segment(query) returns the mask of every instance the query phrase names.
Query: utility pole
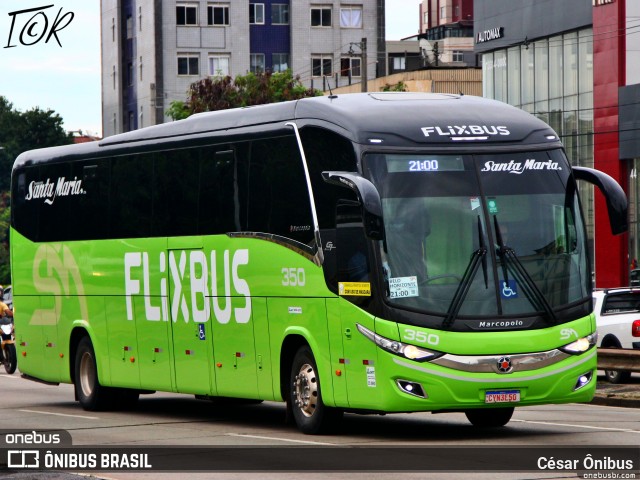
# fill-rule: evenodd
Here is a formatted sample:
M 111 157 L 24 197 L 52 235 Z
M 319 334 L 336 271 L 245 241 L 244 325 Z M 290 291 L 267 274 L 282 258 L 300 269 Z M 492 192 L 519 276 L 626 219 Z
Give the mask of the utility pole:
M 361 73 L 362 77 L 361 88 L 361 92 L 368 92 L 368 80 L 367 57 L 367 38 L 361 38 Z
M 357 56 L 354 51 L 353 48 L 354 45 L 361 50 L 360 54 L 361 66 L 361 92 L 367 92 L 368 82 L 367 59 L 367 38 L 362 38 L 360 43 L 350 43 L 349 54 L 351 56 Z

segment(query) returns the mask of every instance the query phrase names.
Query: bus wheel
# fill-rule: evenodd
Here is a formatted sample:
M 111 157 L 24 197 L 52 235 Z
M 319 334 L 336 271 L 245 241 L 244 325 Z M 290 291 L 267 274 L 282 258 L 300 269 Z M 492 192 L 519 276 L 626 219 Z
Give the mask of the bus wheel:
M 324 405 L 322 401 L 320 382 L 317 372 L 317 366 L 309 346 L 304 346 L 299 349 L 294 358 L 291 371 L 289 399 L 294 419 L 299 430 L 306 434 L 318 434 L 326 432 L 329 428 L 335 424 L 335 420 L 341 416 L 341 411 Z
M 75 388 L 76 396 L 83 408 L 90 411 L 103 410 L 112 406 L 113 395 L 111 389 L 101 386 L 99 382 L 96 363 L 95 354 L 91 341 L 88 337 L 83 337 L 78 345 L 75 361 Z
M 507 407 L 503 408 L 497 408 L 475 409 L 464 411 L 467 418 L 475 427 L 488 428 L 502 427 L 507 424 L 510 420 L 514 411 L 514 407 Z
M 7 374 L 12 374 L 16 371 L 17 365 L 17 357 L 15 345 L 11 343 L 6 345 L 4 353 L 5 359 L 4 367 Z
M 632 373 L 628 371 L 610 370 L 604 370 L 605 376 L 608 381 L 613 384 L 620 384 L 627 383 L 630 379 Z

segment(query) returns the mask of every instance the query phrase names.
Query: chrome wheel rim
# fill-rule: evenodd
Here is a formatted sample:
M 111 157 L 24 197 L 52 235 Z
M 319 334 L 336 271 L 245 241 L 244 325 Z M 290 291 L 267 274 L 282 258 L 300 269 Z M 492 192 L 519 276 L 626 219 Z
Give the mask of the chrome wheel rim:
M 316 412 L 318 397 L 318 384 L 316 375 L 313 367 L 309 364 L 305 363 L 300 367 L 299 372 L 295 377 L 293 382 L 294 392 L 294 401 L 295 405 L 305 417 L 311 417 Z
M 83 352 L 80 362 L 79 380 L 82 392 L 88 397 L 92 394 L 95 383 L 96 374 L 94 366 L 93 359 L 92 355 L 88 352 Z

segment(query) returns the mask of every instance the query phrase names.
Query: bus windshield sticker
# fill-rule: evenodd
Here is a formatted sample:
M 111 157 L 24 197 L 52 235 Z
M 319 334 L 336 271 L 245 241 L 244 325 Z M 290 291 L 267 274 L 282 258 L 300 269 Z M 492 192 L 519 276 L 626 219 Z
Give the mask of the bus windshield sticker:
M 470 198 L 471 209 L 472 211 L 475 210 L 480 207 L 480 201 L 479 197 L 474 197 Z
M 339 282 L 339 295 L 344 296 L 371 296 L 371 289 L 370 282 Z
M 408 277 L 395 277 L 389 279 L 389 284 L 390 298 L 402 298 L 415 297 L 419 296 L 418 289 L 417 276 L 410 276 Z
M 505 299 L 513 299 L 518 298 L 517 284 L 514 279 L 508 279 L 507 281 L 501 280 L 500 285 L 501 283 L 501 288 L 500 293 L 501 297 Z
M 497 203 L 495 197 L 491 197 L 487 199 L 489 213 L 492 214 L 497 214 L 499 213 Z

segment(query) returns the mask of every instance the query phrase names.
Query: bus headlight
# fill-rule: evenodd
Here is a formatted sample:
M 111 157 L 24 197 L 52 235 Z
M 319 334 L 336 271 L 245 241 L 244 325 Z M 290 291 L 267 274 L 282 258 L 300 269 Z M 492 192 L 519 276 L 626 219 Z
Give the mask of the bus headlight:
M 443 355 L 443 353 L 425 349 L 414 345 L 407 344 L 381 336 L 357 323 L 356 325 L 358 331 L 381 348 L 396 355 L 409 359 L 422 362 L 432 360 Z
M 575 341 L 560 348 L 560 350 L 566 353 L 574 355 L 583 353 L 592 348 L 596 345 L 597 339 L 597 331 L 585 337 L 583 337 Z

